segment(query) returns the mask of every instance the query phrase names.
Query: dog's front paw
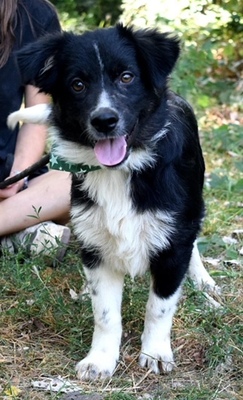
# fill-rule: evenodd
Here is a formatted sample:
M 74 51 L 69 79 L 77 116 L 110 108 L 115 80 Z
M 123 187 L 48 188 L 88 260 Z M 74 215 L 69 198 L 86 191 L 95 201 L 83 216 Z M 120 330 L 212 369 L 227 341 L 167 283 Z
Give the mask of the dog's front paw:
M 141 367 L 149 369 L 155 373 L 158 374 L 162 371 L 161 370 L 165 373 L 171 372 L 175 365 L 172 351 L 170 347 L 170 345 L 165 345 L 165 344 L 157 347 L 146 349 L 142 349 L 139 359 L 139 363 Z
M 106 353 L 102 352 L 98 352 L 94 353 L 91 353 L 77 364 L 76 368 L 78 379 L 82 380 L 86 380 L 105 379 L 111 377 L 113 373 L 116 366 L 116 359 Z

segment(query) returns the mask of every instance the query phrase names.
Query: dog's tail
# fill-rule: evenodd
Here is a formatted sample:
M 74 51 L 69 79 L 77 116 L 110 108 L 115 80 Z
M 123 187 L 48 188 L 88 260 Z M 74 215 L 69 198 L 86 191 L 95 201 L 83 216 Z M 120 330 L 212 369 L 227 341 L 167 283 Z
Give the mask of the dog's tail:
M 24 123 L 43 124 L 47 124 L 52 108 L 53 107 L 49 104 L 39 104 L 31 107 L 25 108 L 24 108 L 12 113 L 8 116 L 7 123 L 8 127 L 13 130 L 16 126 L 19 121 L 23 122 Z

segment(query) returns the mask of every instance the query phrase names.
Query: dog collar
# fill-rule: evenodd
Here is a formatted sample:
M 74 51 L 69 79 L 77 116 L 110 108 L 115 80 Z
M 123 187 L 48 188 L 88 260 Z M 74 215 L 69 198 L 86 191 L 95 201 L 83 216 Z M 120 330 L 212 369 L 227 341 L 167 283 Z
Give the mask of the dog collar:
M 75 173 L 79 173 L 86 174 L 89 172 L 101 169 L 101 167 L 100 166 L 96 166 L 84 164 L 82 163 L 78 164 L 74 164 L 67 162 L 59 157 L 53 151 L 50 156 L 50 168 L 55 170 L 64 171 Z

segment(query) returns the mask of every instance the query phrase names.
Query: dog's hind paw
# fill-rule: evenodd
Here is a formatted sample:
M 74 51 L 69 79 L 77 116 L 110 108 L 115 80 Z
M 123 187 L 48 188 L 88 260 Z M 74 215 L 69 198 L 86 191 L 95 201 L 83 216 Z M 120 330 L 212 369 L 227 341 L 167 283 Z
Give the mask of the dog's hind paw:
M 206 279 L 196 282 L 194 281 L 195 284 L 199 290 L 205 291 L 210 293 L 216 296 L 220 296 L 222 291 L 221 289 L 211 277 L 209 275 L 208 279 Z
M 172 351 L 167 352 L 162 355 L 158 354 L 158 351 L 154 352 L 148 352 L 150 353 L 141 352 L 139 359 L 139 363 L 141 367 L 146 368 L 157 374 L 161 373 L 162 370 L 165 373 L 171 372 L 173 369 L 175 365 L 173 358 L 173 354 Z
M 112 376 L 113 373 L 116 366 L 116 359 L 110 358 L 107 354 L 103 353 L 96 353 L 98 354 L 89 355 L 78 363 L 76 366 L 76 370 L 78 379 L 82 380 L 90 380 L 101 379 L 103 380 Z

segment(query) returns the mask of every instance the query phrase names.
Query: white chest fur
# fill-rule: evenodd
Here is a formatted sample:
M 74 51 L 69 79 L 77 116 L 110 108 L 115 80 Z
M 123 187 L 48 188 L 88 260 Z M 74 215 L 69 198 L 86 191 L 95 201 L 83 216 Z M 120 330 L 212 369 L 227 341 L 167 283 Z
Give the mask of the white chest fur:
M 87 175 L 82 187 L 94 201 L 95 205 L 88 209 L 83 205 L 73 207 L 71 212 L 75 233 L 85 246 L 98 248 L 102 255 L 103 260 L 110 268 L 128 273 L 133 277 L 136 275 L 144 273 L 148 267 L 149 256 L 158 249 L 164 248 L 168 246 L 168 240 L 173 230 L 173 216 L 167 213 L 159 211 L 155 212 L 147 211 L 143 213 L 138 213 L 133 206 L 130 193 L 130 175 L 126 172 L 119 170 L 102 170 L 100 171 L 92 172 Z

